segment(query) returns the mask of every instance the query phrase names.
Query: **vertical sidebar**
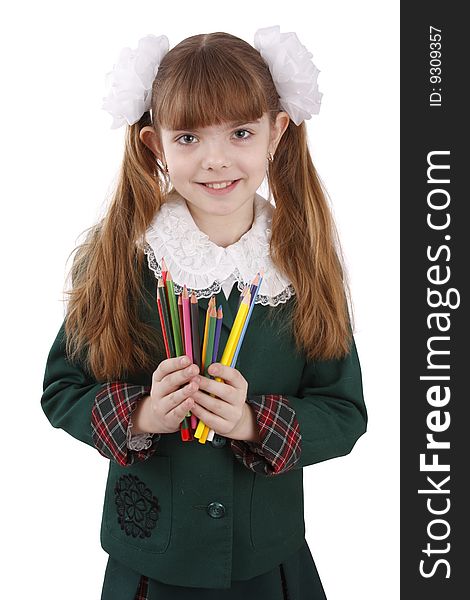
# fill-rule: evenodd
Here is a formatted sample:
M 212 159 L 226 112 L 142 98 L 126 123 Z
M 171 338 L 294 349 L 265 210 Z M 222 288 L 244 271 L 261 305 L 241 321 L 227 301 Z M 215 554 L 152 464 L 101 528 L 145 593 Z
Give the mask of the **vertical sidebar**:
M 470 447 L 469 391 L 470 361 L 468 298 L 470 223 L 468 177 L 470 173 L 469 130 L 470 104 L 466 95 L 469 58 L 467 22 L 464 18 L 462 3 L 422 2 L 401 3 L 401 103 L 401 250 L 400 255 L 401 293 L 401 492 L 401 599 L 406 600 L 443 598 L 451 600 L 468 596 L 469 517 Z

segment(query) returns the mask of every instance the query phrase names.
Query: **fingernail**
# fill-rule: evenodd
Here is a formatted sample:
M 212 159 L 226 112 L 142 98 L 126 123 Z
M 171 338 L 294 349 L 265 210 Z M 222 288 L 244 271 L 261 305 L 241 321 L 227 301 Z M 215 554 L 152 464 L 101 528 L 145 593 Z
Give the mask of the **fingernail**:
M 218 373 L 218 369 L 217 367 L 212 365 L 213 366 L 210 366 L 208 370 L 210 374 L 216 374 Z
M 185 356 L 181 359 L 180 363 L 182 366 L 186 366 L 186 365 L 190 364 L 190 360 L 189 357 Z

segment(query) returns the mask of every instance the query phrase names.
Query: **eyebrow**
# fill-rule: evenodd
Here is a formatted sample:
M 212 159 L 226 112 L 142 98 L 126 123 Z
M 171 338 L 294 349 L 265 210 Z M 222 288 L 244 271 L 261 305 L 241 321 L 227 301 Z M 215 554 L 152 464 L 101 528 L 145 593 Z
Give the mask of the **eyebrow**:
M 259 124 L 261 120 L 261 118 L 260 118 L 253 121 L 239 121 L 230 123 L 228 129 L 242 125 L 247 124 L 245 125 L 250 125 Z M 190 128 L 186 128 L 189 130 L 196 132 L 200 132 L 200 130 L 195 128 L 194 129 Z M 185 131 L 185 129 L 182 129 L 178 130 L 173 130 L 177 132 L 181 131 Z

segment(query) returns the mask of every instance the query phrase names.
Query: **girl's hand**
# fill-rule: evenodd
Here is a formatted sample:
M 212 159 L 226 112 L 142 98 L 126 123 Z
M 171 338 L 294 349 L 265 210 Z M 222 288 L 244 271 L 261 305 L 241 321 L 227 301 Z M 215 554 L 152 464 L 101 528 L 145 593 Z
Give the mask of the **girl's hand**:
M 193 380 L 199 372 L 199 366 L 190 363 L 189 356 L 164 359 L 152 375 L 152 385 L 146 408 L 146 420 L 148 431 L 156 433 L 173 433 L 179 430 L 181 422 L 194 403 L 191 397 L 198 388 L 198 384 Z
M 246 402 L 248 387 L 248 383 L 239 371 L 231 367 L 222 365 L 214 362 L 208 369 L 209 374 L 222 378 L 225 382 L 219 382 L 204 376 L 197 376 L 199 390 L 191 394 L 196 404 L 192 407 L 191 412 L 208 426 L 219 434 L 230 437 L 247 417 L 246 408 Z M 213 393 L 216 397 L 209 395 Z

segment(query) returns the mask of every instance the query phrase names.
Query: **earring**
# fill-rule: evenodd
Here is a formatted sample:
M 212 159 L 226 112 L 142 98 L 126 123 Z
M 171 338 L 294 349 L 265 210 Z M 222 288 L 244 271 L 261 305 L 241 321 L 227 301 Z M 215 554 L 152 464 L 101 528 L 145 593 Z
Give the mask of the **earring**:
M 273 158 L 274 158 L 272 153 L 270 152 L 269 152 L 267 157 L 269 162 L 273 162 Z

